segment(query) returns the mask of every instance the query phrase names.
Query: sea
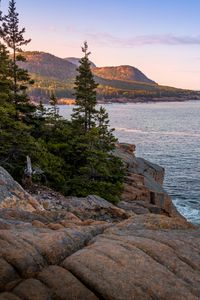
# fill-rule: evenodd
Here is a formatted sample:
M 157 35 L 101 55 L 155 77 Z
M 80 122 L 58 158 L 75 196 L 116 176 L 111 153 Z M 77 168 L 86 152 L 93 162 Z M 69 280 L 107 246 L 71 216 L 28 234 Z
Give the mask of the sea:
M 165 178 L 164 187 L 172 199 L 179 212 L 194 224 L 200 225 L 200 101 L 191 101 L 184 102 L 169 102 L 122 104 L 113 103 L 104 105 L 109 115 L 111 128 L 115 128 L 115 134 L 120 142 L 132 143 L 136 145 L 136 155 L 143 158 L 160 165 L 165 168 Z M 73 106 L 59 106 L 61 115 L 66 118 L 70 118 L 72 112 Z

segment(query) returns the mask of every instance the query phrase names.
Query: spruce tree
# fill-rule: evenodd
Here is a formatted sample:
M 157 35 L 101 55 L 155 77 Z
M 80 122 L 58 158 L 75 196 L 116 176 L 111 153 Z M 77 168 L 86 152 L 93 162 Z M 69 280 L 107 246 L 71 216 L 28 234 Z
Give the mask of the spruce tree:
M 115 147 L 116 140 L 113 134 L 113 130 L 109 128 L 109 122 L 108 115 L 105 109 L 101 107 L 99 111 L 97 107 L 97 98 L 96 91 L 97 85 L 95 81 L 90 67 L 88 47 L 86 41 L 82 50 L 84 54 L 83 58 L 80 61 L 80 65 L 78 69 L 78 74 L 76 78 L 75 85 L 76 106 L 72 117 L 72 136 L 70 142 L 72 148 L 70 158 L 71 162 L 71 177 L 67 184 L 68 188 L 68 193 L 79 196 L 86 196 L 91 193 L 99 195 L 110 201 L 115 202 L 119 200 L 119 196 L 122 189 L 122 178 L 123 178 L 121 161 L 113 156 L 112 151 Z
M 26 45 L 32 40 L 28 39 L 28 40 L 24 39 L 25 28 L 19 29 L 19 15 L 16 10 L 16 4 L 15 0 L 10 0 L 9 3 L 8 14 L 3 16 L 1 15 L 0 38 L 1 37 L 8 47 L 8 48 L 12 49 L 12 69 L 11 67 L 12 72 L 11 76 L 13 80 L 13 102 L 15 103 L 16 111 L 16 115 L 18 118 L 18 113 L 27 114 L 31 111 L 35 111 L 33 107 L 29 102 L 26 93 L 27 83 L 31 83 L 29 76 L 27 71 L 18 67 L 17 62 L 20 61 L 25 61 L 25 58 L 21 54 L 22 50 L 21 47 Z
M 58 100 L 54 92 L 52 92 L 50 98 L 49 105 L 50 103 L 51 107 L 48 112 L 50 113 L 48 114 L 52 116 L 51 117 L 55 120 L 57 120 L 59 117 L 59 110 L 57 106 L 58 102 Z
M 6 45 L 0 42 L 0 117 L 0 164 L 15 176 L 19 181 L 22 177 L 24 165 L 26 157 L 35 147 L 35 141 L 31 134 L 30 127 L 18 118 L 16 120 L 16 113 L 19 109 L 16 104 L 21 104 L 22 101 L 27 101 L 25 94 L 25 88 L 22 84 L 27 81 L 28 76 L 27 72 L 18 68 L 16 64 L 17 60 L 16 51 L 19 51 L 19 46 L 23 44 L 22 37 L 24 30 L 20 31 L 18 29 L 18 14 L 16 13 L 14 1 L 10 1 L 9 13 L 7 16 L 3 16 L 0 10 L 0 37 L 7 45 L 9 47 L 13 49 L 13 53 L 12 60 Z M 20 95 L 16 94 L 20 90 Z M 26 109 L 24 105 L 22 109 Z M 30 105 L 29 108 L 33 106 Z
M 93 75 L 91 71 L 91 64 L 89 58 L 90 52 L 88 52 L 88 46 L 86 41 L 83 48 L 82 46 L 82 51 L 84 55 L 80 61 L 80 65 L 78 69 L 78 74 L 75 81 L 75 88 L 76 106 L 73 110 L 74 112 L 72 116 L 72 120 L 78 122 L 84 129 L 85 133 L 90 130 L 95 123 L 96 106 L 97 102 L 96 97 L 96 89 L 98 85 L 95 81 Z
M 113 134 L 114 130 L 113 128 L 110 128 L 108 114 L 105 108 L 101 106 L 96 115 L 96 125 L 98 129 L 99 133 L 99 145 L 100 149 L 109 152 L 113 150 L 114 150 L 117 140 Z
M 2 101 L 9 100 L 11 84 L 11 82 L 9 78 L 10 76 L 10 68 L 11 62 L 9 58 L 9 53 L 4 45 L 0 42 L 0 102 L 2 105 Z

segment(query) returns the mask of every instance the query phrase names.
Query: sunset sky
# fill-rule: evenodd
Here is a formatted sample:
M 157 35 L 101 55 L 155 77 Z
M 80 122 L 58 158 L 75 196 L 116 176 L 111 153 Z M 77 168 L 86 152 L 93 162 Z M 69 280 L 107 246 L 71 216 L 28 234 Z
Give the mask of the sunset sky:
M 20 14 L 20 19 L 21 25 L 25 26 L 27 31 L 26 36 L 32 38 L 32 41 L 26 49 L 43 51 L 52 53 L 60 57 L 81 56 L 81 46 L 84 40 L 87 40 L 92 53 L 91 58 L 98 66 L 112 66 L 128 64 L 137 67 L 149 77 L 160 84 L 200 90 L 200 0 L 194 0 L 103 0 L 99 1 L 93 0 L 17 0 L 17 9 Z M 2 0 L 2 11 L 6 12 L 9 0 Z

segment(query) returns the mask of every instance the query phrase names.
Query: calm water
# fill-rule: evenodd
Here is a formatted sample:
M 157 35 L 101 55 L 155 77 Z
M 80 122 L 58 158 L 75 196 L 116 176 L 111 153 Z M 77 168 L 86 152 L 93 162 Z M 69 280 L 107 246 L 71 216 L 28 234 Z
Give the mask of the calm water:
M 115 134 L 121 142 L 127 142 L 136 144 L 137 148 L 136 155 L 156 163 L 164 167 L 166 171 L 165 180 L 165 188 L 171 196 L 175 205 L 182 214 L 189 220 L 200 225 L 200 101 L 191 101 L 189 102 L 160 103 L 136 104 L 109 104 L 105 106 L 109 113 L 111 126 L 116 128 Z M 63 116 L 69 118 L 72 110 L 71 106 L 61 106 L 60 111 Z

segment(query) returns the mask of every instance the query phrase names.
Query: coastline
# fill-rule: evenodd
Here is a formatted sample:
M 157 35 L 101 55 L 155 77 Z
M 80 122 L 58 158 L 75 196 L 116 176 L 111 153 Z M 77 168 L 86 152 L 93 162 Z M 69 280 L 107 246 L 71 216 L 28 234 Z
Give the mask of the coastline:
M 161 97 L 155 98 L 157 97 L 147 98 L 144 97 L 131 99 L 123 98 L 119 98 L 117 99 L 115 98 L 107 100 L 99 100 L 98 103 L 106 104 L 109 103 L 120 103 L 124 104 L 131 103 L 145 103 L 168 102 L 183 102 L 195 100 L 198 101 L 200 100 L 200 96 L 193 97 L 189 96 L 191 97 Z
M 149 98 L 143 97 L 130 99 L 126 98 L 116 98 L 104 99 L 100 99 L 96 102 L 99 104 L 106 104 L 117 103 L 121 104 L 140 103 L 153 103 L 178 102 L 195 101 L 199 101 L 200 99 L 200 94 L 198 97 L 197 95 L 192 97 L 187 96 L 183 97 L 155 97 Z M 58 100 L 58 104 L 61 105 L 75 105 L 75 99 L 71 98 L 65 98 L 67 99 L 62 99 Z M 36 103 L 38 102 L 34 101 L 32 101 Z

